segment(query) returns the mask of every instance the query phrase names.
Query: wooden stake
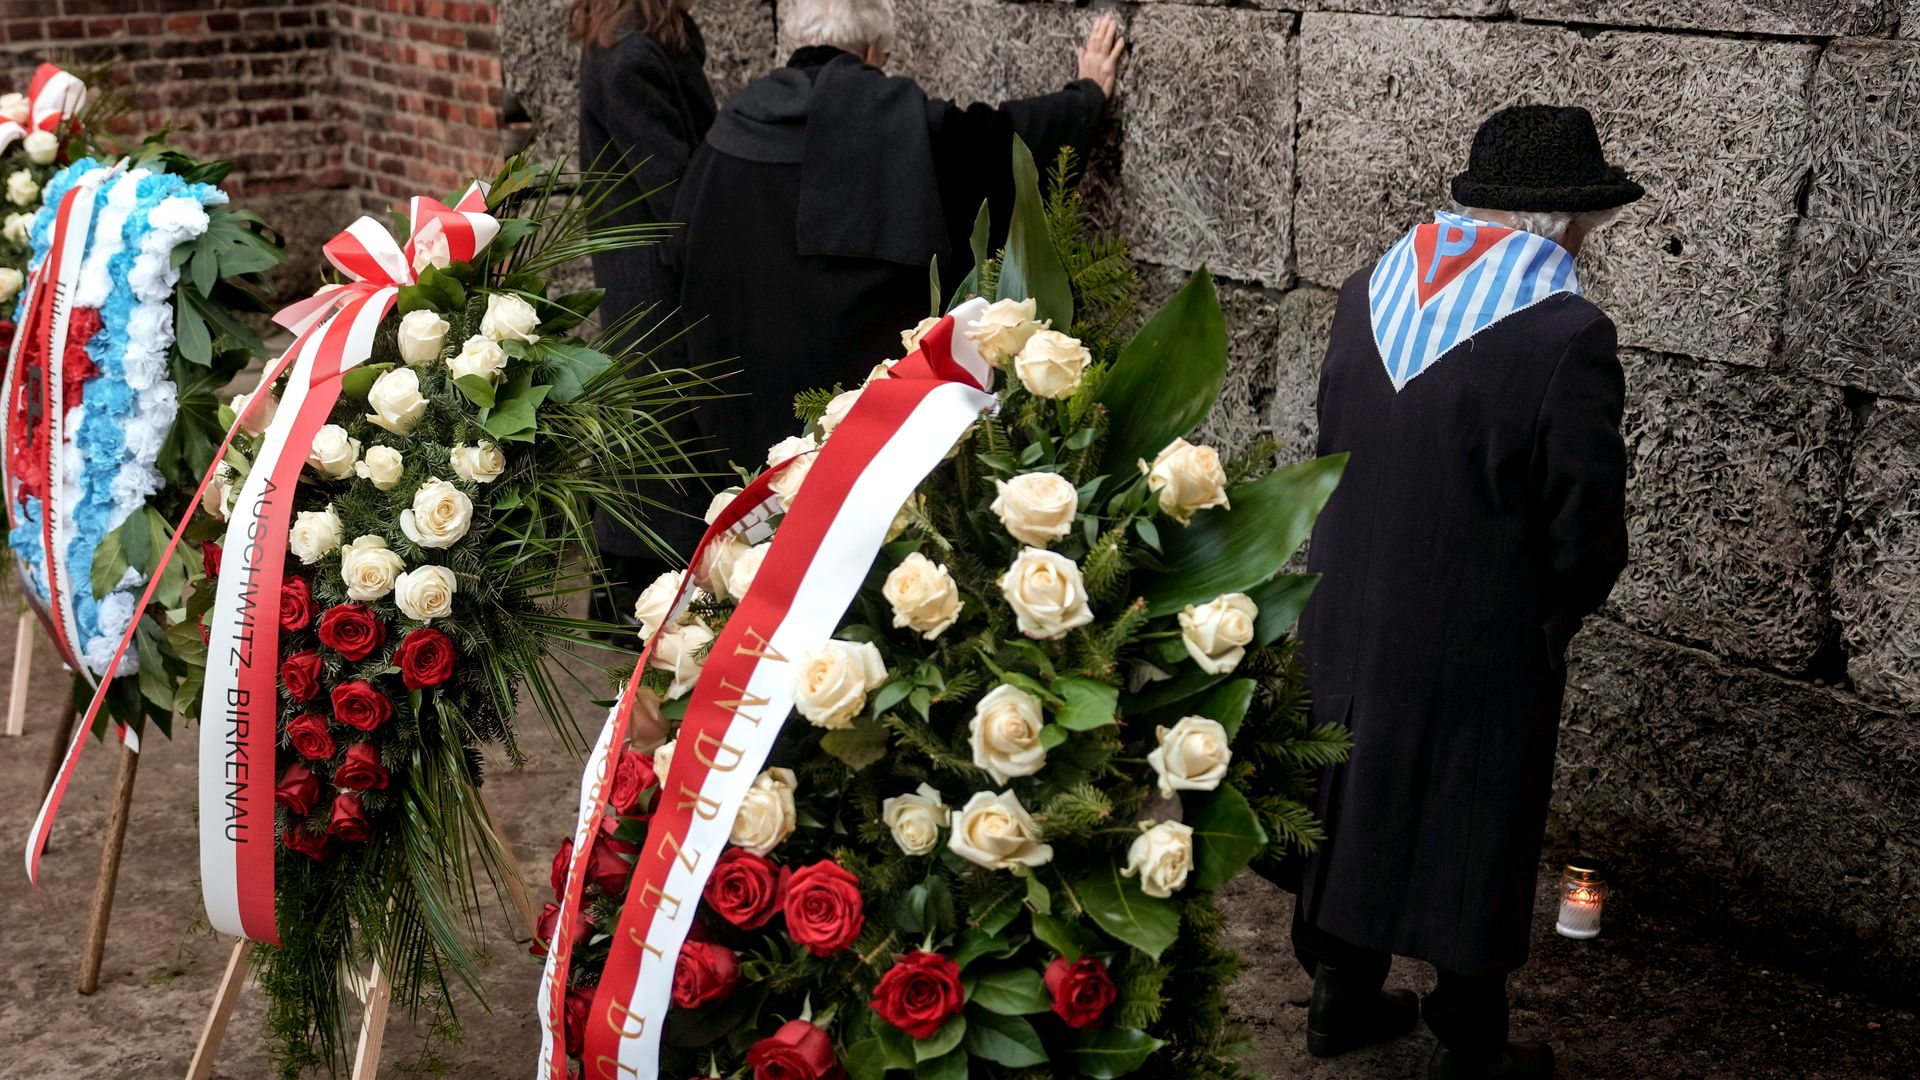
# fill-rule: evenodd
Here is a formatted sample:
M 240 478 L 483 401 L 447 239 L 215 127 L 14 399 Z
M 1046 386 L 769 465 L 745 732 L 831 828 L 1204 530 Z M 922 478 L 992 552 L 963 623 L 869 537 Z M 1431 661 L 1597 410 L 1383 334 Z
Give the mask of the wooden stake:
M 6 737 L 17 737 L 23 734 L 28 690 L 30 679 L 34 637 L 36 633 L 35 618 L 30 610 L 22 609 L 16 632 L 16 643 L 9 697 L 9 706 L 4 732 Z
M 390 999 L 390 986 L 382 966 L 376 960 L 370 977 L 362 1028 L 351 1075 L 353 1080 L 374 1080 L 379 1064 Z
M 129 820 L 131 802 L 139 755 L 132 747 L 123 743 L 114 788 L 112 805 L 102 845 L 101 865 L 94 892 L 90 919 L 77 986 L 78 992 L 86 996 L 97 990 L 123 846 Z
M 235 943 L 189 1066 L 186 1080 L 209 1080 L 216 1057 L 248 974 L 249 962 L 249 942 L 243 938 Z
M 41 797 L 43 801 L 47 792 L 51 790 L 63 762 L 71 740 L 77 716 L 77 710 L 69 687 L 61 709 L 41 787 Z
M 481 807 L 488 827 L 498 841 L 500 849 L 507 855 L 510 864 L 505 867 L 505 880 L 501 883 L 507 894 L 507 898 L 518 912 L 526 934 L 525 938 L 515 938 L 520 943 L 531 942 L 537 930 L 537 918 L 522 871 L 508 844 L 496 813 L 484 790 L 478 793 Z

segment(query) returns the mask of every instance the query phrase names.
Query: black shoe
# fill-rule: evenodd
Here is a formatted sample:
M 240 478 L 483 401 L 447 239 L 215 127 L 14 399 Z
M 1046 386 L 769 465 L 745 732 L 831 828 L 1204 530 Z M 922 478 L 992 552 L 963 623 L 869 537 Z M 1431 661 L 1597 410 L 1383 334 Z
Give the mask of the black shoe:
M 1385 991 L 1374 985 L 1343 987 L 1340 972 L 1322 962 L 1317 968 L 1307 1019 L 1307 1049 L 1315 1057 L 1332 1057 L 1370 1044 L 1394 1039 L 1406 1034 L 1416 1025 L 1419 1013 L 1418 997 L 1409 990 Z
M 1468 1058 L 1441 1046 L 1437 1048 L 1429 1063 L 1427 1074 L 1429 1080 L 1549 1080 L 1554 1074 L 1554 1055 L 1551 1047 L 1546 1043 L 1512 1041 L 1494 1058 Z

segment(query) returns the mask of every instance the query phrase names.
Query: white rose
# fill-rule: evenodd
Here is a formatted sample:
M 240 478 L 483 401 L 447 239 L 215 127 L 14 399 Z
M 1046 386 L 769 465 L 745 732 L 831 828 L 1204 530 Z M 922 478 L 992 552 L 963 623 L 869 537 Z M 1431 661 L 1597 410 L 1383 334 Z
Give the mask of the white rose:
M 668 571 L 661 574 L 641 592 L 637 598 L 633 613 L 640 626 L 639 634 L 642 640 L 651 638 L 654 632 L 667 622 L 680 586 L 682 573 L 678 571 Z M 689 602 L 700 598 L 697 588 Z M 677 622 L 686 622 L 685 613 Z
M 497 344 L 483 336 L 475 335 L 468 338 L 458 353 L 447 361 L 447 368 L 451 377 L 475 376 L 497 384 L 503 375 L 507 362 L 507 357 Z
M 1179 790 L 1215 791 L 1226 775 L 1232 756 L 1227 733 L 1219 722 L 1205 717 L 1189 716 L 1179 720 L 1173 728 L 1156 728 L 1159 746 L 1148 754 L 1148 762 L 1158 776 L 1158 786 L 1162 795 L 1169 798 Z
M 997 496 L 990 507 L 1010 534 L 1022 543 L 1043 548 L 1071 532 L 1078 503 L 1077 489 L 1061 475 L 1049 472 L 1021 474 L 1009 480 L 996 480 Z
M 36 206 L 39 200 L 40 187 L 29 172 L 23 169 L 14 172 L 8 176 L 6 183 L 6 198 L 13 204 L 24 207 Z
M 304 565 L 311 565 L 323 557 L 339 549 L 342 542 L 342 524 L 330 504 L 324 511 L 299 511 L 289 533 L 289 551 Z
M 366 417 L 372 423 L 394 433 L 404 435 L 411 431 L 424 416 L 429 404 L 420 392 L 418 375 L 412 368 L 402 367 L 382 373 L 374 382 L 368 394 L 368 404 L 375 411 Z
M 952 812 L 944 803 L 940 791 L 922 782 L 916 792 L 887 798 L 882 803 L 882 820 L 889 828 L 896 843 L 904 853 L 910 856 L 928 855 L 938 846 L 940 830 L 950 824 Z
M 709 525 L 713 524 L 738 495 L 741 490 L 734 488 L 730 488 L 719 492 L 713 496 L 705 513 L 704 520 Z
M 1150 466 L 1143 460 L 1139 462 L 1140 471 L 1148 476 L 1149 489 L 1158 495 L 1161 509 L 1184 525 L 1195 512 L 1204 509 L 1229 506 L 1225 473 L 1216 450 L 1210 446 L 1189 444 L 1185 439 L 1177 439 L 1161 452 Z
M 1026 636 L 1039 639 L 1058 639 L 1073 629 L 1090 623 L 1093 619 L 1080 569 L 1072 560 L 1060 554 L 1034 547 L 1026 547 L 999 580 L 1002 593 L 1016 614 L 1018 628 Z
M 397 338 L 400 355 L 406 364 L 417 367 L 431 365 L 439 359 L 450 327 L 446 320 L 431 310 L 422 309 L 407 313 L 401 320 L 397 330 Z
M 719 600 L 739 599 L 731 590 L 731 575 L 743 555 L 750 551 L 750 545 L 738 536 L 725 536 L 717 539 L 706 548 L 694 570 L 696 580 L 702 589 Z
M 344 428 L 333 424 L 327 424 L 320 428 L 313 440 L 307 464 L 325 476 L 335 479 L 344 479 L 352 475 L 361 449 L 360 441 L 350 437 Z
M 1207 673 L 1217 675 L 1231 673 L 1244 657 L 1247 645 L 1254 639 L 1257 605 L 1245 593 L 1223 594 L 1203 606 L 1188 605 L 1179 616 L 1183 643 L 1192 659 Z
M 921 342 L 929 331 L 940 322 L 939 316 L 930 316 L 923 319 L 911 329 L 902 332 L 900 336 L 904 354 L 910 354 L 919 348 Z
M 16 295 L 24 283 L 24 275 L 17 269 L 10 267 L 0 267 L 0 301 L 9 300 Z
M 998 785 L 1006 785 L 1011 778 L 1031 776 L 1045 766 L 1047 750 L 1040 740 L 1043 718 L 1041 702 L 1030 694 L 1012 685 L 1001 684 L 977 701 L 968 732 L 973 764 L 988 773 Z
M 277 411 L 278 401 L 269 391 L 260 406 L 250 415 L 244 415 L 253 395 L 243 393 L 232 398 L 228 406 L 237 419 L 242 419 L 241 430 L 255 436 L 262 434 L 271 423 Z M 7 272 L 0 269 L 0 274 Z
M 453 471 L 462 479 L 472 483 L 490 483 L 503 474 L 507 464 L 503 452 L 494 442 L 482 440 L 477 446 L 470 447 L 457 443 L 450 452 L 450 461 Z
M 539 322 L 535 309 L 521 297 L 509 294 L 489 293 L 485 312 L 480 325 L 480 334 L 493 341 L 516 340 L 529 343 L 539 341 L 539 336 L 533 333 Z
M 444 231 L 436 231 L 416 242 L 412 266 L 415 273 L 419 274 L 428 267 L 443 269 L 450 265 L 451 261 L 450 243 Z
M 1036 303 L 1031 299 L 1023 300 L 1001 299 L 992 303 L 965 329 L 965 336 L 977 343 L 982 357 L 989 365 L 997 369 L 1003 367 L 1018 354 L 1031 336 L 1043 328 L 1043 324 L 1035 321 Z
M 1176 821 L 1162 821 L 1144 830 L 1129 848 L 1127 865 L 1121 874 L 1127 877 L 1139 877 L 1142 890 L 1147 896 L 1165 899 L 1185 886 L 1193 865 L 1193 831 L 1190 826 Z
M 864 388 L 858 388 L 836 395 L 829 403 L 818 421 L 822 439 L 829 437 L 845 418 L 857 402 Z
M 1085 368 L 1091 361 L 1091 353 L 1078 339 L 1055 330 L 1041 330 L 1032 335 L 1021 349 L 1015 361 L 1015 374 L 1028 391 L 1042 398 L 1058 399 L 1070 396 L 1079 388 Z
M 473 508 L 470 498 L 449 482 L 430 477 L 414 494 L 411 507 L 400 514 L 400 526 L 406 536 L 422 547 L 442 549 L 450 547 L 464 537 L 470 529 Z
M 403 614 L 410 618 L 424 622 L 448 616 L 452 613 L 453 598 L 457 590 L 456 580 L 452 570 L 438 566 L 421 566 L 399 575 L 394 588 L 395 603 Z
M 793 796 L 797 778 L 791 770 L 775 766 L 761 773 L 746 794 L 731 829 L 730 843 L 764 857 L 793 833 L 798 820 Z
M 668 775 L 670 769 L 673 756 L 677 746 L 677 740 L 669 740 L 655 749 L 652 753 L 656 775 L 663 779 Z
M 872 643 L 830 640 L 802 661 L 794 685 L 793 696 L 796 709 L 815 726 L 828 729 L 841 729 L 851 726 L 853 719 L 865 706 L 868 694 L 884 685 L 888 677 L 883 658 Z
M 375 446 L 366 449 L 362 458 L 355 466 L 356 476 L 369 481 L 377 490 L 388 491 L 395 487 L 401 478 L 404 468 L 404 459 L 398 450 L 384 446 Z
M 216 468 L 214 481 L 208 485 L 202 498 L 202 507 L 212 516 L 225 521 L 232 506 L 235 493 L 234 481 L 237 475 L 234 469 L 223 461 Z
M 1051 846 L 1041 841 L 1041 830 L 1013 792 L 978 792 L 959 810 L 948 839 L 948 848 L 958 855 L 987 869 L 1033 868 L 1051 861 L 1053 854 Z
M 769 486 L 780 497 L 785 505 L 790 509 L 815 460 L 811 453 L 820 447 L 810 434 L 785 439 L 770 448 L 767 455 L 767 466 L 771 468 L 781 463 L 796 458 Z
M 667 696 L 670 701 L 687 694 L 697 682 L 705 662 L 703 651 L 711 645 L 715 637 L 713 631 L 700 622 L 693 622 L 674 630 L 662 633 L 655 642 L 649 663 L 654 668 L 672 673 L 672 680 Z
M 954 624 L 964 607 L 957 588 L 945 566 L 936 564 L 918 552 L 910 554 L 888 574 L 883 586 L 883 594 L 893 610 L 893 627 L 911 629 L 922 634 L 924 640 L 933 640 Z
M 767 542 L 749 547 L 735 556 L 727 574 L 726 591 L 736 601 L 744 599 L 765 558 L 771 542 Z
M 30 242 L 30 229 L 34 215 L 26 213 L 12 213 L 5 218 L 4 225 L 0 225 L 0 234 L 7 240 L 15 244 L 24 245 Z
M 363 535 L 341 549 L 341 575 L 350 599 L 363 603 L 380 599 L 394 590 L 405 568 L 404 559 L 389 549 L 384 538 L 374 535 Z
M 30 102 L 23 93 L 10 92 L 0 96 L 0 120 L 10 120 L 23 126 L 27 125 L 31 120 Z
M 51 164 L 57 157 L 60 145 L 58 137 L 50 132 L 38 130 L 28 133 L 21 145 L 32 163 L 40 165 Z
M 891 358 L 880 362 L 873 367 L 863 381 L 862 386 L 863 388 L 879 380 L 889 378 L 892 371 L 899 361 Z

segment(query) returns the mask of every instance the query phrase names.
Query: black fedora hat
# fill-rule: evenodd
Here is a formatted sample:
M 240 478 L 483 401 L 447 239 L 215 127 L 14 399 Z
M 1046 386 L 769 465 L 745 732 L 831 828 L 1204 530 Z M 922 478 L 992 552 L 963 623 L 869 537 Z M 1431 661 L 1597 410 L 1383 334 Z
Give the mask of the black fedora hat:
M 1523 104 L 1502 109 L 1483 122 L 1473 139 L 1467 170 L 1451 179 L 1453 200 L 1466 207 L 1497 210 L 1575 212 L 1605 210 L 1635 202 L 1645 194 L 1643 187 L 1628 178 L 1623 169 L 1606 161 L 1592 116 L 1586 108 Z

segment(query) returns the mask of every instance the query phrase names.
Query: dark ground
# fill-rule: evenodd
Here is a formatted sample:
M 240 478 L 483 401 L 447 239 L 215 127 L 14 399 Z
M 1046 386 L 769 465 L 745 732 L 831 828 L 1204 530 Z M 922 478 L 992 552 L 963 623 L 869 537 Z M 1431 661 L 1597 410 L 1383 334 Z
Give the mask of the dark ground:
M 205 929 L 196 880 L 193 731 L 147 739 L 100 991 L 82 998 L 73 989 L 118 747 L 89 746 L 45 862 L 40 891 L 31 892 L 13 854 L 0 873 L 0 1080 L 182 1077 L 231 945 Z M 1555 1042 L 1567 1080 L 1706 1078 L 1845 1080 L 1920 1077 L 1920 1022 L 1909 1012 L 1777 970 L 1698 931 L 1713 912 L 1676 919 L 1652 916 L 1628 894 L 1610 901 L 1604 936 L 1576 943 L 1554 935 L 1549 905 L 1540 905 L 1534 961 L 1514 980 L 1514 1032 Z M 1302 1046 L 1306 980 L 1285 944 L 1290 900 L 1259 880 L 1244 877 L 1224 893 L 1236 916 L 1233 940 L 1248 956 L 1248 969 L 1232 994 L 1237 1015 L 1255 1035 L 1254 1070 L 1264 1076 L 1313 1080 L 1420 1077 L 1432 1044 L 1425 1032 L 1330 1063 L 1308 1058 Z M 494 1010 L 465 1009 L 466 1043 L 442 1050 L 450 1075 L 477 1080 L 530 1076 L 538 1043 L 531 998 L 539 971 L 504 914 L 491 919 L 487 988 Z M 548 858 L 572 817 L 578 765 L 548 734 L 529 728 L 525 770 L 499 772 L 488 786 L 519 854 L 542 892 Z M 44 640 L 36 653 L 33 706 L 24 739 L 0 741 L 0 840 L 16 853 L 30 824 L 55 719 L 61 675 Z M 273 1076 L 260 1036 L 261 998 L 251 989 L 242 997 L 214 1075 L 230 1080 Z M 381 1076 L 406 1076 L 423 1043 L 404 1017 L 395 1016 Z M 1429 989 L 1432 975 L 1420 965 L 1402 962 L 1393 974 L 1396 984 Z M 0 626 L 0 662 L 12 656 L 15 625 L 10 602 Z M 582 716 L 599 719 L 580 693 Z

